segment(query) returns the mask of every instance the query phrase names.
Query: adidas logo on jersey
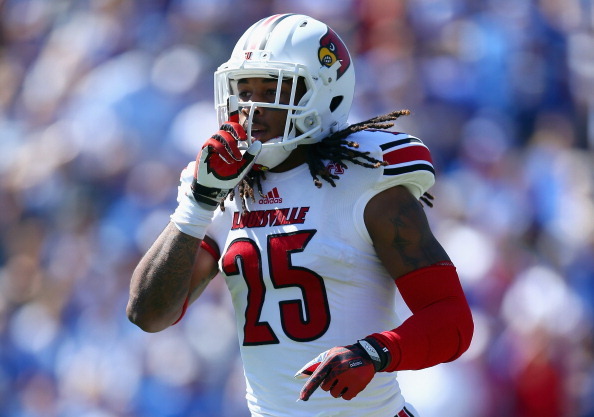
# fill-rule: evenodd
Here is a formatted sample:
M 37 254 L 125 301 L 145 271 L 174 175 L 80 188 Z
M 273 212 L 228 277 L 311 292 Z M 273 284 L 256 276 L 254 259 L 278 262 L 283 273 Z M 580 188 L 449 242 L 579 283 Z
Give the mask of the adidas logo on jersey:
M 279 194 L 277 187 L 274 187 L 272 190 L 267 193 L 266 197 L 259 200 L 258 203 L 261 204 L 275 204 L 282 203 L 282 199 Z

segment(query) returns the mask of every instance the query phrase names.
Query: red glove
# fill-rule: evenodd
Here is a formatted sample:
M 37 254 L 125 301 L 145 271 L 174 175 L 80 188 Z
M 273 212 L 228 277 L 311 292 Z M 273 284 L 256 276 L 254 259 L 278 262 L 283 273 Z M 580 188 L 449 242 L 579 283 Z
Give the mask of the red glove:
M 195 199 L 204 209 L 214 210 L 233 188 L 238 184 L 253 165 L 263 145 L 256 141 L 242 154 L 239 149 L 238 141 L 247 141 L 247 134 L 238 122 L 237 117 L 233 116 L 235 120 L 224 123 L 218 132 L 205 142 L 197 157 L 194 177 L 191 188 Z
M 370 338 L 359 341 L 355 344 L 342 347 L 336 347 L 324 352 L 304 366 L 294 377 L 303 378 L 310 376 L 300 393 L 300 399 L 306 402 L 318 387 L 330 392 L 333 397 L 337 398 L 341 397 L 346 400 L 351 400 L 369 384 L 376 372 L 381 370 L 390 360 L 388 351 L 376 341 Z

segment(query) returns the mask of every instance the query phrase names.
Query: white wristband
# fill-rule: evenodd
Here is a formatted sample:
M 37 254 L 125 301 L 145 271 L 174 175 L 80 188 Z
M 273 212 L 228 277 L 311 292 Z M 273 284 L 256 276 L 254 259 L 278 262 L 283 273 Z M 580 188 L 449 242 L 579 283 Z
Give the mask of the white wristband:
M 178 195 L 177 200 L 179 204 L 175 211 L 170 217 L 171 221 L 181 232 L 200 239 L 204 238 L 207 228 L 210 224 L 214 215 L 214 211 L 204 209 L 197 203 L 193 197 L 190 186 L 192 177 L 188 178 L 184 178 L 185 171 L 182 175 L 181 183 L 178 189 Z

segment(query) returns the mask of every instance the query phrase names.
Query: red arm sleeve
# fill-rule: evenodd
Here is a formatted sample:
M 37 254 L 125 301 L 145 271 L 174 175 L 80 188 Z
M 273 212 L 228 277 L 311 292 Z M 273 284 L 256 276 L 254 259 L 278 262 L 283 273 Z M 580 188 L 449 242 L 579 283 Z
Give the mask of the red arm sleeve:
M 398 327 L 392 330 L 370 335 L 388 348 L 392 359 L 384 371 L 389 372 L 400 370 L 413 370 L 426 368 L 445 362 L 453 361 L 464 353 L 469 347 L 474 329 L 471 312 L 462 289 L 455 267 L 449 262 L 434 265 L 411 272 L 397 279 L 396 284 L 413 315 Z

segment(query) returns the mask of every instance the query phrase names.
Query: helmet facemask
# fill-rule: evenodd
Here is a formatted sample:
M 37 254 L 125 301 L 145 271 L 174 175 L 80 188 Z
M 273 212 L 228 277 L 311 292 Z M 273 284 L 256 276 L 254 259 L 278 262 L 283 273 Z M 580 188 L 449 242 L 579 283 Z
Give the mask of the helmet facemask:
M 308 105 L 315 98 L 316 92 L 312 87 L 315 82 L 302 65 L 294 64 L 286 64 L 295 67 L 287 70 L 280 68 L 273 71 L 269 68 L 257 68 L 242 70 L 225 70 L 216 72 L 217 84 L 222 83 L 222 89 L 217 89 L 216 99 L 219 124 L 228 119 L 228 109 L 227 102 L 230 95 L 237 95 L 238 91 L 237 84 L 239 80 L 249 78 L 265 78 L 277 80 L 276 96 L 274 102 L 239 102 L 239 110 L 248 108 L 248 116 L 246 133 L 251 137 L 251 128 L 255 107 L 288 111 L 282 140 L 284 146 L 294 149 L 298 143 L 311 143 L 317 141 L 313 138 L 321 129 L 321 122 L 315 108 Z M 291 91 L 289 103 L 281 103 L 280 99 L 281 93 L 281 86 L 284 81 L 291 81 Z M 305 85 L 305 92 L 299 102 L 295 103 L 299 81 Z

